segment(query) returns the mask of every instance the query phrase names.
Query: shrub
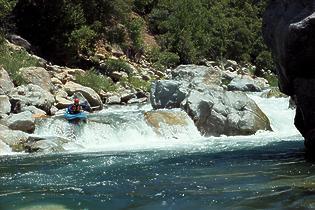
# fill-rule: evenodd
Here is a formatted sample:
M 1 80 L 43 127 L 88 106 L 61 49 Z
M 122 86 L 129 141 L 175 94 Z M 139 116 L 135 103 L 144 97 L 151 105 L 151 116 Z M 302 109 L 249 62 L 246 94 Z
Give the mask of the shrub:
M 16 85 L 20 85 L 25 83 L 24 79 L 23 79 L 19 73 L 19 69 L 23 67 L 38 66 L 39 66 L 39 64 L 38 60 L 30 56 L 24 49 L 20 50 L 13 50 L 8 47 L 4 44 L 3 43 L 0 47 L 0 65 L 2 65 L 4 69 L 8 72 L 11 78 Z
M 129 22 L 127 25 L 128 30 L 130 38 L 131 39 L 134 50 L 136 53 L 140 51 L 143 47 L 143 43 L 142 33 L 144 25 L 144 21 L 140 18 L 139 17 L 135 17 L 130 21 Z
M 278 80 L 277 76 L 273 73 L 269 71 L 265 73 L 264 72 L 263 76 L 268 82 L 271 87 L 278 87 Z
M 122 71 L 127 73 L 128 74 L 132 73 L 132 69 L 125 61 L 118 59 L 119 60 L 113 59 L 108 59 L 102 67 L 102 71 L 104 71 L 104 73 L 108 75 L 115 71 Z
M 260 69 L 274 70 L 275 66 L 275 65 L 273 61 L 271 53 L 268 51 L 262 51 L 257 57 L 255 62 L 259 70 Z M 261 75 L 261 72 L 256 72 L 257 75 Z
M 114 84 L 111 80 L 112 79 L 107 78 L 102 75 L 98 73 L 93 69 L 90 69 L 92 70 L 86 72 L 85 74 L 76 74 L 76 82 L 84 86 L 89 87 L 96 91 L 96 92 L 100 92 L 102 90 L 106 92 L 108 91 L 112 91 L 116 90 L 116 88 Z
M 139 89 L 143 91 L 148 92 L 150 91 L 150 87 L 151 83 L 150 81 L 145 81 L 137 77 L 131 76 L 127 77 L 129 78 L 122 78 L 120 81 L 120 82 L 123 86 L 127 86 L 131 87 L 135 89 Z
M 96 35 L 95 31 L 90 28 L 91 27 L 86 26 L 82 26 L 82 27 L 76 30 L 72 31 L 69 40 L 69 47 L 73 47 L 77 52 L 82 52 L 86 54 L 90 51 L 92 50 L 92 43 L 94 43 L 94 38 L 95 40 Z
M 149 58 L 150 62 L 152 62 L 155 68 L 161 70 L 165 68 L 169 68 L 176 67 L 180 62 L 180 57 L 175 53 L 170 52 L 166 51 L 159 51 L 161 50 L 157 48 L 153 48 L 149 53 Z

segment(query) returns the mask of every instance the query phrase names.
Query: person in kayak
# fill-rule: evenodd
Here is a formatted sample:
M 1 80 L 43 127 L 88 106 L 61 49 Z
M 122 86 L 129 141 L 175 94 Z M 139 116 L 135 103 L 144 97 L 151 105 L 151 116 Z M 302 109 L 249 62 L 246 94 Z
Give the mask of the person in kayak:
M 80 104 L 80 100 L 77 98 L 75 98 L 73 104 L 69 105 L 67 109 L 67 112 L 70 114 L 77 114 L 81 112 L 82 108 L 82 106 Z

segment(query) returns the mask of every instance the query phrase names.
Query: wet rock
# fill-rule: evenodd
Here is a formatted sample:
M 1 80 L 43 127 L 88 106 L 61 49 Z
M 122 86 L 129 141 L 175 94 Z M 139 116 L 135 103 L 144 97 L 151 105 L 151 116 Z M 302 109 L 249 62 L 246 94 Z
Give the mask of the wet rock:
M 0 124 L 0 131 L 5 130 L 9 130 L 9 128 L 5 125 Z
M 265 115 L 253 101 L 243 93 L 239 92 L 220 91 L 212 90 L 201 92 L 193 90 L 185 101 L 182 102 L 182 107 L 194 121 L 198 129 L 203 135 L 210 136 L 215 136 L 226 135 L 230 136 L 235 135 L 250 135 L 255 133 L 259 130 L 271 130 L 269 119 Z
M 100 97 L 92 88 L 86 87 L 76 83 L 72 82 L 67 82 L 64 87 L 64 89 L 67 93 L 68 95 L 72 95 L 76 93 L 77 92 L 82 94 L 90 104 L 91 106 L 96 107 L 100 107 L 97 109 L 101 109 L 103 108 L 103 104 Z
M 61 152 L 65 151 L 64 147 L 63 146 L 67 143 L 69 143 L 69 140 L 64 138 L 58 137 L 53 137 L 55 136 L 49 137 L 44 137 L 34 136 L 30 136 L 24 146 L 26 151 L 31 153 L 36 152 Z
M 153 111 L 146 112 L 144 113 L 144 117 L 145 119 L 147 124 L 151 126 L 156 134 L 165 136 L 166 137 L 174 137 L 174 134 L 176 134 L 176 129 L 173 130 L 173 133 L 170 128 L 176 128 L 177 126 L 181 127 L 186 126 L 188 126 L 190 120 L 186 113 L 181 111 L 169 110 L 155 110 Z M 170 130 L 171 132 L 172 133 L 168 134 L 167 134 Z
M 14 152 L 20 152 L 24 151 L 24 146 L 23 146 L 27 141 L 29 137 L 29 134 L 26 133 L 21 131 L 11 130 L 0 130 L 0 141 L 1 141 L 10 146 Z
M 25 111 L 18 114 L 14 114 L 8 117 L 7 122 L 8 127 L 13 130 L 18 130 L 23 131 L 29 133 L 33 133 L 35 129 L 35 120 L 32 116 L 32 113 L 29 111 Z
M 181 126 L 188 125 L 187 116 L 185 113 L 178 111 L 157 110 L 156 110 L 154 111 L 145 112 L 144 115 L 145 118 L 147 123 L 155 128 L 160 128 L 160 124 L 163 123 L 167 124 L 168 125 L 179 125 Z
M 14 85 L 9 75 L 5 69 L 1 67 L 0 68 L 0 90 L 4 93 L 9 93 L 14 87 Z
M 53 85 L 51 81 L 51 77 L 49 73 L 44 68 L 40 67 L 29 67 L 25 68 L 21 68 L 19 71 L 19 72 L 23 78 L 28 84 L 32 84 L 37 85 L 44 89 L 48 91 L 50 91 L 53 89 Z
M 50 109 L 54 103 L 55 101 L 54 96 L 49 92 L 36 85 L 30 84 L 26 85 L 24 85 L 14 88 L 9 95 L 11 104 L 12 106 L 12 110 L 17 110 L 16 113 L 20 112 L 23 107 L 28 106 L 34 106 L 45 111 L 45 112 L 49 114 L 50 113 Z
M 11 104 L 9 100 L 9 97 L 5 95 L 0 95 L 0 113 L 5 114 L 10 113 L 11 109 Z
M 9 146 L 0 140 L 0 155 L 6 154 L 10 152 L 11 150 Z

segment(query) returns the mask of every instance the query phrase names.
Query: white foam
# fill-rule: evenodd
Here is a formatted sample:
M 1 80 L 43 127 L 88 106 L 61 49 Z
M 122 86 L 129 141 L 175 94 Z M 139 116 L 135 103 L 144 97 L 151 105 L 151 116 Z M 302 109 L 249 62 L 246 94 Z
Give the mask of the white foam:
M 91 119 L 88 123 L 80 125 L 74 125 L 61 118 L 50 118 L 41 125 L 36 128 L 35 134 L 43 136 L 58 136 L 70 139 L 72 142 L 63 147 L 70 152 L 111 151 L 124 151 L 141 150 L 164 149 L 208 150 L 215 151 L 228 150 L 246 147 L 253 147 L 265 145 L 269 143 L 286 140 L 290 140 L 294 141 L 302 139 L 299 133 L 293 125 L 295 111 L 288 108 L 289 102 L 289 98 L 263 98 L 251 93 L 250 97 L 255 101 L 270 120 L 273 132 L 267 131 L 260 131 L 251 136 L 241 136 L 202 137 L 195 126 L 192 120 L 183 112 L 185 119 L 188 123 L 185 125 L 169 125 L 161 123 L 158 132 L 155 128 L 148 125 L 144 118 L 143 112 L 148 111 L 152 109 L 150 105 L 142 106 L 111 107 L 91 115 Z M 180 110 L 172 110 L 177 112 Z

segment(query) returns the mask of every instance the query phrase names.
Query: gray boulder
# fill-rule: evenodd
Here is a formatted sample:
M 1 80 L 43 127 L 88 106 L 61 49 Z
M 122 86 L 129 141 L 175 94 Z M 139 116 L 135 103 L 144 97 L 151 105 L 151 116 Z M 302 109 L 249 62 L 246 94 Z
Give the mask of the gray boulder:
M 24 151 L 24 146 L 23 146 L 27 141 L 29 137 L 29 134 L 26 133 L 21 131 L 12 130 L 4 129 L 5 130 L 0 130 L 0 140 L 11 147 L 13 151 L 18 152 Z
M 11 104 L 9 100 L 9 97 L 5 95 L 0 95 L 0 113 L 5 114 L 10 113 L 11 109 Z
M 90 105 L 94 107 L 98 107 L 98 109 L 102 109 L 103 108 L 103 104 L 101 99 L 99 95 L 91 88 L 87 87 L 81 85 L 70 81 L 65 84 L 64 89 L 67 93 L 68 95 L 72 95 L 76 93 L 76 92 L 81 93 L 84 97 L 90 104 Z
M 220 89 L 219 85 L 221 85 L 222 73 L 218 70 L 210 66 L 187 65 L 186 65 L 181 65 L 174 69 L 171 73 L 172 75 L 172 79 L 177 81 L 181 81 L 181 83 L 184 81 L 189 84 L 190 88 L 198 89 L 199 88 L 203 88 Z
M 63 109 L 67 107 L 71 104 L 73 103 L 68 97 L 68 95 L 64 90 L 60 89 L 55 95 L 56 103 L 56 107 L 59 109 Z
M 46 115 L 46 112 L 42 110 L 37 108 L 34 106 L 25 106 L 27 107 L 23 107 L 21 110 L 22 112 L 27 111 L 31 112 L 32 114 L 33 115 L 38 116 L 42 116 Z
M 5 69 L 1 67 L 0 68 L 0 91 L 2 91 L 4 93 L 9 93 L 14 87 L 14 85 L 9 75 Z
M 186 98 L 187 92 L 187 90 L 181 88 L 182 83 L 178 81 L 166 80 L 161 80 L 159 81 L 154 81 L 151 86 L 151 91 L 150 96 L 151 104 L 154 109 L 171 108 L 179 108 L 182 101 Z
M 35 128 L 35 120 L 32 116 L 32 113 L 29 111 L 25 111 L 18 114 L 14 114 L 8 117 L 7 122 L 8 127 L 13 130 L 18 130 L 30 133 L 34 132 Z
M 26 151 L 31 153 L 36 152 L 61 152 L 65 151 L 63 145 L 69 142 L 69 141 L 70 140 L 59 137 L 52 136 L 48 137 L 30 136 L 24 146 L 24 147 Z
M 36 85 L 30 84 L 26 85 L 24 85 L 14 88 L 10 94 L 9 95 L 11 104 L 17 111 L 15 112 L 20 112 L 23 107 L 28 106 L 34 106 L 45 111 L 48 115 L 50 113 L 50 109 L 54 103 L 55 101 L 54 96 L 49 92 Z
M 0 140 L 0 155 L 5 154 L 9 151 L 11 151 L 11 150 L 8 145 L 3 142 Z
M 37 85 L 44 89 L 48 91 L 50 91 L 53 89 L 53 85 L 51 81 L 51 77 L 49 73 L 44 68 L 40 67 L 29 67 L 25 68 L 21 68 L 19 71 L 20 74 L 23 78 L 28 84 L 32 84 Z
M 238 76 L 232 79 L 232 80 L 227 86 L 229 91 L 235 91 L 254 92 L 260 92 L 263 90 L 268 88 L 269 86 L 267 81 L 264 80 L 266 79 L 261 78 L 257 78 L 253 79 L 252 77 L 245 75 L 241 75 L 243 76 Z
M 10 42 L 21 47 L 22 47 L 28 51 L 30 51 L 32 46 L 31 45 L 28 41 L 20 36 L 12 34 L 13 35 L 8 35 L 7 38 Z
M 239 92 L 233 92 L 212 90 L 201 92 L 193 90 L 187 98 L 183 101 L 181 106 L 193 120 L 199 131 L 205 136 L 236 135 L 250 135 L 255 133 L 259 130 L 271 130 L 269 119 L 265 115 L 254 102 L 246 94 Z
M 117 95 L 111 95 L 113 96 L 109 96 L 106 101 L 106 103 L 110 105 L 121 104 L 121 97 Z

